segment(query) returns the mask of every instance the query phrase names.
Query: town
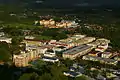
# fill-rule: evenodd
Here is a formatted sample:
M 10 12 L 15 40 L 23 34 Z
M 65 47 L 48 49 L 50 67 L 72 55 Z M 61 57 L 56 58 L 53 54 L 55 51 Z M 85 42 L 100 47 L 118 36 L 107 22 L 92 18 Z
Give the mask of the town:
M 102 67 L 98 66 L 101 65 L 116 66 L 119 64 L 120 58 L 120 54 L 118 51 L 114 51 L 112 50 L 112 46 L 108 45 L 112 42 L 111 41 L 105 38 L 100 38 L 92 36 L 89 36 L 85 34 L 77 33 L 72 34 L 74 35 L 66 35 L 69 37 L 62 39 L 56 40 L 52 39 L 48 40 L 40 40 L 36 39 L 34 35 L 26 35 L 22 41 L 20 42 L 19 46 L 22 47 L 24 46 L 24 49 L 19 51 L 19 53 L 17 54 L 13 54 L 12 59 L 12 63 L 17 67 L 21 68 L 28 67 L 32 67 L 37 64 L 34 64 L 40 61 L 38 60 L 43 61 L 48 63 L 57 64 L 57 66 L 63 65 L 65 60 L 73 61 L 71 65 L 67 66 L 68 70 L 62 72 L 63 74 L 63 75 L 74 78 L 82 76 L 84 76 L 90 80 L 104 80 L 116 78 L 116 79 L 119 78 L 120 73 L 119 70 L 111 70 L 110 68 Z M 80 25 L 74 21 L 68 20 L 64 20 L 57 22 L 52 19 L 48 19 L 50 20 L 44 20 L 36 21 L 35 20 L 34 25 L 40 25 L 44 27 L 45 28 L 51 28 L 49 29 L 55 28 L 59 28 L 68 29 L 72 28 L 72 29 L 76 28 Z M 91 72 L 98 71 L 96 75 L 97 76 L 91 77 L 92 76 L 85 73 L 88 69 L 85 65 L 89 65 L 87 64 L 82 64 L 82 62 L 80 61 L 86 62 L 90 62 L 97 64 L 94 66 L 95 65 L 90 66 L 91 68 L 89 69 Z M 8 44 L 12 44 L 12 38 L 10 38 L 6 37 L 4 32 L 1 32 L 0 35 L 0 42 L 5 42 Z M 106 72 L 105 76 L 101 75 L 101 74 L 106 71 Z M 1 62 L 1 66 L 3 63 L 4 62 Z M 95 73 L 91 73 L 89 74 L 93 74 Z M 25 33 L 23 34 L 26 34 L 26 31 Z M 28 30 L 27 32 L 28 33 Z

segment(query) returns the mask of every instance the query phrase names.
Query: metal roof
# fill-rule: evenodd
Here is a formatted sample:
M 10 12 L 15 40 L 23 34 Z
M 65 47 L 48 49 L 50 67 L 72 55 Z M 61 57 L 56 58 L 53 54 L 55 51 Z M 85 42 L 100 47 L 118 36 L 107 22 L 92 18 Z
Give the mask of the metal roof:
M 80 45 L 80 46 L 73 48 L 62 53 L 65 54 L 74 54 L 80 52 L 81 52 L 92 47 L 93 46 L 84 45 Z

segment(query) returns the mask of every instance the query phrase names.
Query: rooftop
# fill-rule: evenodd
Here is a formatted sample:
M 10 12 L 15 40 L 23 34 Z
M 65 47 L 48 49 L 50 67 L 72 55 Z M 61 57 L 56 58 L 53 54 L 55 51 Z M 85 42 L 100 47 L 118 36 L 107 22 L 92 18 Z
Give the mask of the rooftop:
M 116 60 L 112 59 L 104 58 L 93 56 L 86 55 L 85 57 L 89 58 L 93 58 L 101 61 L 110 62 L 116 62 Z
M 81 52 L 92 47 L 93 46 L 84 45 L 80 45 L 80 46 L 73 48 L 62 53 L 65 54 L 75 54 L 79 52 Z
M 57 58 L 53 57 L 48 57 L 44 56 L 43 59 L 48 59 L 53 60 L 57 60 Z

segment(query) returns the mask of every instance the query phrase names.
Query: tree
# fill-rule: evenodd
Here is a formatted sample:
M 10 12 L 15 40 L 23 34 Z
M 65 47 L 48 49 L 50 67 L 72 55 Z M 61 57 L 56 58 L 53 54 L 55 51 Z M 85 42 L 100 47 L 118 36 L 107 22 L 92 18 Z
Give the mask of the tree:
M 4 48 L 0 48 L 0 60 L 3 61 L 9 61 L 11 56 L 9 51 Z
M 68 59 L 67 58 L 64 62 L 64 63 L 67 67 L 72 66 L 73 62 L 72 60 Z
M 13 59 L 13 55 L 15 54 L 19 54 L 20 52 L 20 46 L 19 45 L 22 40 L 22 38 L 15 36 L 13 37 L 11 42 L 12 42 L 10 45 L 10 49 L 12 56 L 12 61 Z
M 63 39 L 67 38 L 67 35 L 64 33 L 58 33 L 55 38 L 57 40 Z
M 19 79 L 20 80 L 38 80 L 39 78 L 39 76 L 35 73 L 26 73 L 22 75 Z
M 52 80 L 52 77 L 50 73 L 44 73 L 43 75 L 39 77 L 39 80 Z
M 0 45 L 0 61 L 9 61 L 11 56 L 10 53 L 9 47 L 7 43 L 5 42 L 1 42 Z

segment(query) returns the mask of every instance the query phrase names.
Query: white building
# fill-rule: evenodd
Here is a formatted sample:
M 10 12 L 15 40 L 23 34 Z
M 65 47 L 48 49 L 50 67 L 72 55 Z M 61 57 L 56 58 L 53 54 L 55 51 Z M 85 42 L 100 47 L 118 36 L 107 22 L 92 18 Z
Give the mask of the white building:
M 48 62 L 53 62 L 54 63 L 59 61 L 59 59 L 57 58 L 47 57 L 43 57 L 42 60 Z
M 25 39 L 35 39 L 35 37 L 31 36 L 25 36 Z
M 42 47 L 37 47 L 38 53 L 42 54 L 46 54 L 45 53 L 48 49 L 45 47 L 40 46 Z
M 55 51 L 53 50 L 47 50 L 44 54 L 45 57 L 55 57 L 56 55 Z
M 96 51 L 104 52 L 108 47 L 108 44 L 101 44 L 103 45 L 99 45 L 95 50 Z
M 59 47 L 55 47 L 54 50 L 58 52 L 60 52 L 66 50 L 67 48 L 63 46 L 57 46 Z
M 12 38 L 0 37 L 0 42 L 12 43 L 11 42 Z
M 109 58 L 113 55 L 112 54 L 111 52 L 106 52 L 102 53 L 102 56 L 100 57 L 105 58 Z

